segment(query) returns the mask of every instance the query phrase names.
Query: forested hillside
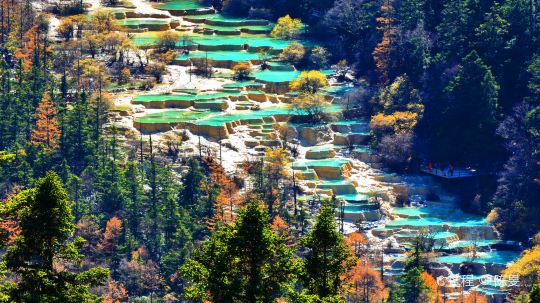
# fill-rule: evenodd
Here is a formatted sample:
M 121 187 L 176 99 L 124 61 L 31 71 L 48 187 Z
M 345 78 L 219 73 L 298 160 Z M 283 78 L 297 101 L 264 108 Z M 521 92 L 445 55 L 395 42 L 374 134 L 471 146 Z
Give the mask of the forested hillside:
M 540 4 L 531 0 L 175 0 L 160 2 L 141 0 L 0 0 L 0 276 L 0 302 L 283 302 L 308 303 L 325 302 L 540 302 L 540 16 Z M 520 276 L 515 286 L 448 285 L 448 274 Z

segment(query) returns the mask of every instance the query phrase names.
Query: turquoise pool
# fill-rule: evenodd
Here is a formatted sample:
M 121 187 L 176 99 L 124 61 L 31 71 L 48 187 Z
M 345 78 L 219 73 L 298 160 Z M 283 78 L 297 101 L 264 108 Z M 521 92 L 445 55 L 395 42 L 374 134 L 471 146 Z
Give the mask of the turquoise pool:
M 155 6 L 156 8 L 166 10 L 184 10 L 188 9 L 190 10 L 195 9 L 204 8 L 204 6 L 200 4 L 200 1 L 196 0 L 171 0 Z
M 481 252 L 477 253 L 477 258 L 473 259 L 471 253 L 465 254 L 453 255 L 438 257 L 435 260 L 442 263 L 462 263 L 466 262 L 487 263 L 507 264 L 515 260 L 520 256 L 520 252 L 514 251 L 493 251 L 491 252 Z

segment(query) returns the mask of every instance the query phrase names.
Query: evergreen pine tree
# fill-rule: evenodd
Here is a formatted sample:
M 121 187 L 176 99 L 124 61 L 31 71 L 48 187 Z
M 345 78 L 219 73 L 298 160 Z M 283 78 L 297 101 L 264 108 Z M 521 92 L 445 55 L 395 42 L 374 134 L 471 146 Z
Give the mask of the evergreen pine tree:
M 540 303 L 540 284 L 535 284 L 531 289 L 530 293 L 529 294 L 529 299 L 527 303 Z
M 404 268 L 404 273 L 400 276 L 399 285 L 394 294 L 394 300 L 398 302 L 409 303 L 418 303 L 422 302 L 423 294 L 429 292 L 430 290 L 422 276 L 424 269 L 423 265 L 424 261 L 422 258 L 421 244 L 417 238 L 414 246 L 414 250 L 410 254 Z
M 448 102 L 439 123 L 440 129 L 439 137 L 442 142 L 437 147 L 441 155 L 445 155 L 449 161 L 461 160 L 466 163 L 484 160 L 486 154 L 492 154 L 496 151 L 495 138 L 495 130 L 497 114 L 497 106 L 499 86 L 490 70 L 476 52 L 474 50 L 464 58 L 458 73 L 445 89 L 448 96 Z
M 292 250 L 286 246 L 285 239 L 274 232 L 269 223 L 269 215 L 262 207 L 258 201 L 250 201 L 240 212 L 234 224 L 223 226 L 213 233 L 209 239 L 182 268 L 182 272 L 187 281 L 186 298 L 196 300 L 205 298 L 213 302 L 246 302 L 250 303 L 261 302 L 272 302 L 286 290 L 285 285 L 293 279 L 294 275 L 295 263 Z
M 136 162 L 132 161 L 128 161 L 125 173 L 125 183 L 127 199 L 125 209 L 128 223 L 127 227 L 136 238 L 140 237 L 141 235 L 140 231 L 143 218 L 145 214 L 146 200 L 143 187 L 144 181 Z
M 329 297 L 337 295 L 341 284 L 340 275 L 346 272 L 355 262 L 348 248 L 344 242 L 343 234 L 339 233 L 336 224 L 336 215 L 332 205 L 324 205 L 321 210 L 320 214 L 312 231 L 310 231 L 303 241 L 303 245 L 308 251 L 304 260 L 302 278 L 306 287 L 310 293 L 318 295 L 321 298 Z
M 43 302 L 62 303 L 91 302 L 97 298 L 90 294 L 88 288 L 99 285 L 107 279 L 108 273 L 107 269 L 96 268 L 81 272 L 75 272 L 69 271 L 69 262 L 75 262 L 80 259 L 77 247 L 83 240 L 79 238 L 73 239 L 74 225 L 68 196 L 57 175 L 53 173 L 47 173 L 46 177 L 39 180 L 34 188 L 23 191 L 12 198 L 1 208 L 1 215 L 5 218 L 13 218 L 19 221 L 20 234 L 16 236 L 14 244 L 8 247 L 2 258 L 7 270 L 17 276 L 18 280 L 4 290 L 2 295 L 9 297 L 9 302 L 34 303 Z M 66 265 L 68 270 L 59 271 L 57 265 L 59 261 Z
M 188 209 L 198 208 L 200 206 L 201 200 L 203 194 L 202 183 L 204 179 L 204 172 L 200 165 L 198 160 L 193 158 L 189 160 L 188 165 L 189 169 L 187 173 L 182 177 L 182 188 L 180 192 L 179 199 L 180 205 L 185 208 Z

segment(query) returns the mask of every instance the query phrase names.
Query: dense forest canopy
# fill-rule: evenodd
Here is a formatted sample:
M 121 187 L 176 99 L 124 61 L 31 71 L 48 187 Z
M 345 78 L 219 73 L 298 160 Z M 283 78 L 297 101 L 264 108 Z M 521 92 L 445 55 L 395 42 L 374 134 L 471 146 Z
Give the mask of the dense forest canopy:
M 345 236 L 336 196 L 324 201 L 299 199 L 300 173 L 290 168 L 302 149 L 293 141 L 294 131 L 278 123 L 271 128 L 280 144 L 263 150 L 259 158 L 245 160 L 231 173 L 222 156 L 221 131 L 219 135 L 219 157 L 204 151 L 199 134 L 195 153 L 186 153 L 190 138 L 185 129 L 159 136 L 123 128 L 114 120 L 128 111 L 118 104 L 126 92 L 149 91 L 170 80 L 170 65 L 190 54 L 194 39 L 181 31 L 163 31 L 152 49 L 136 44 L 134 37 L 145 30 L 130 32 L 118 24 L 113 8 L 156 7 L 147 1 L 58 1 L 0 0 L 0 186 L 2 202 L 0 209 L 1 277 L 0 302 L 439 302 L 441 293 L 431 262 L 437 252 L 422 230 L 407 250 L 402 272 L 393 282 L 385 276 L 384 249 L 372 247 L 362 228 Z M 257 69 L 267 70 L 286 64 L 299 74 L 285 89 L 295 114 L 290 123 L 319 125 L 329 123 L 326 109 L 332 105 L 322 92 L 336 82 L 353 87 L 343 98 L 347 103 L 342 116 L 348 120 L 365 119 L 369 124 L 369 146 L 389 172 L 412 175 L 428 165 L 475 168 L 479 177 L 451 186 L 464 211 L 487 217 L 504 239 L 518 241 L 526 250 L 504 273 L 521 275 L 523 284 L 508 294 L 511 302 L 540 302 L 540 19 L 540 3 L 529 0 L 206 0 L 200 2 L 232 18 L 271 20 L 277 24 L 267 34 L 273 39 L 292 41 L 277 54 L 262 46 L 257 55 Z M 208 66 L 208 49 L 205 60 L 195 61 L 181 77 L 207 79 L 224 74 L 218 66 Z M 230 78 L 242 83 L 253 80 L 254 64 L 239 63 L 229 68 Z M 489 302 L 485 295 L 472 291 L 465 297 L 444 302 Z M 332 67 L 332 78 L 322 71 Z

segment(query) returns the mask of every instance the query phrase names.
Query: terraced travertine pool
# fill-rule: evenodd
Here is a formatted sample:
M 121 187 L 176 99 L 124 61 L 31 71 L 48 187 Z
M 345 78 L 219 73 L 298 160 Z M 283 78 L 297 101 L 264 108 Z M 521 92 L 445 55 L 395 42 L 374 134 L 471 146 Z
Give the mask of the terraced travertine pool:
M 188 94 L 153 94 L 139 95 L 134 97 L 133 101 L 140 103 L 144 102 L 161 101 L 173 101 L 177 100 L 181 101 L 196 100 L 205 100 L 220 99 L 227 98 L 233 96 L 239 96 L 243 94 L 239 92 L 220 92 L 201 94 L 194 94 L 196 95 Z
M 264 86 L 264 85 L 265 84 L 254 81 L 236 81 L 236 82 L 224 84 L 223 87 L 225 89 L 241 89 L 249 87 L 256 87 L 260 88 Z
M 214 77 L 223 82 L 221 89 L 209 92 L 205 86 L 193 88 L 178 87 L 170 94 L 153 93 L 134 96 L 133 102 L 153 109 L 152 104 L 161 103 L 174 108 L 175 102 L 187 102 L 188 108 L 181 110 L 166 108 L 149 111 L 134 118 L 135 124 L 142 128 L 146 125 L 175 125 L 183 122 L 195 127 L 194 134 L 199 128 L 205 130 L 201 134 L 213 140 L 221 139 L 222 131 L 235 135 L 233 128 L 241 124 L 250 134 L 250 142 L 244 142 L 250 152 L 259 152 L 268 146 L 275 146 L 277 135 L 273 128 L 274 124 L 285 120 L 277 119 L 291 114 L 302 115 L 306 112 L 293 111 L 290 104 L 284 103 L 298 95 L 288 92 L 288 84 L 302 73 L 287 63 L 276 60 L 279 51 L 294 41 L 274 38 L 265 33 L 248 33 L 244 30 L 270 31 L 273 25 L 265 20 L 252 20 L 248 18 L 234 18 L 219 14 L 208 14 L 210 10 L 196 0 L 173 0 L 153 5 L 159 10 L 181 11 L 184 16 L 172 18 L 182 20 L 178 33 L 190 40 L 187 44 L 192 51 L 187 55 L 179 55 L 176 60 L 187 60 L 207 57 L 213 61 L 256 62 L 259 58 L 259 50 L 263 47 L 272 48 L 273 59 L 268 70 L 261 70 L 256 65 L 251 79 L 244 81 L 230 81 L 230 69 L 219 69 Z M 369 121 L 343 120 L 317 125 L 282 123 L 298 132 L 304 128 L 329 127 L 332 131 L 331 136 L 344 141 L 334 144 L 332 139 L 315 145 L 302 141 L 304 153 L 290 167 L 297 173 L 305 194 L 299 198 L 306 201 L 334 195 L 338 201 L 344 201 L 344 217 L 350 222 L 362 221 L 379 222 L 380 226 L 372 229 L 375 241 L 383 241 L 389 238 L 397 239 L 401 248 L 410 249 L 411 242 L 421 229 L 428 228 L 437 242 L 445 246 L 440 250 L 448 255 L 440 255 L 436 261 L 450 265 L 469 261 L 468 255 L 462 252 L 474 246 L 480 251 L 476 263 L 506 263 L 515 259 L 519 253 L 514 251 L 502 251 L 494 249 L 501 242 L 483 217 L 466 214 L 456 210 L 457 206 L 430 204 L 426 207 L 392 207 L 384 215 L 379 210 L 380 202 L 373 199 L 379 194 L 366 184 L 379 177 L 382 186 L 406 185 L 415 188 L 419 186 L 407 177 L 383 172 L 372 167 L 367 175 L 358 176 L 358 160 L 352 160 L 350 154 L 343 152 L 347 147 L 344 143 L 357 137 L 369 139 Z M 327 96 L 344 99 L 341 105 L 333 104 L 324 109 L 327 113 L 336 114 L 347 108 L 346 94 L 355 88 L 349 85 L 334 84 L 323 91 Z M 136 45 L 150 47 L 155 46 L 160 32 L 133 33 L 133 41 Z M 151 18 L 126 19 L 117 23 L 127 25 L 141 25 L 153 22 Z M 358 153 L 373 154 L 366 142 L 361 145 L 355 143 L 352 150 Z M 386 267 L 391 267 L 393 261 L 402 260 L 404 255 L 386 257 Z M 213 107 L 224 103 L 232 104 L 226 109 Z M 310 41 L 298 40 L 308 47 L 315 45 Z M 182 47 L 187 39 L 180 38 L 176 45 Z M 281 90 L 272 91 L 268 88 L 282 85 Z M 167 130 L 171 127 L 159 127 L 150 131 Z M 388 276 L 397 275 L 396 271 L 389 270 Z M 329 77 L 334 71 L 323 70 Z M 222 31 L 221 34 L 208 34 L 212 31 Z M 235 35 L 222 34 L 236 30 Z M 155 23 L 171 22 L 166 19 Z M 313 158 L 306 159 L 310 152 Z M 362 162 L 360 166 L 369 165 Z
M 436 262 L 447 263 L 463 263 L 467 262 L 484 263 L 488 263 L 507 264 L 513 261 L 519 256 L 519 252 L 511 251 L 495 251 L 491 252 L 481 252 L 474 256 L 471 253 L 463 254 L 444 256 L 436 258 Z
M 346 194 L 338 195 L 337 197 L 342 199 L 346 201 L 361 202 L 367 202 L 369 198 L 369 196 L 368 194 L 356 193 L 354 194 Z
M 257 80 L 267 82 L 289 82 L 295 79 L 300 75 L 300 71 L 294 71 L 296 70 L 291 71 L 269 70 L 266 70 L 262 71 L 258 71 L 254 73 L 254 76 Z
M 260 60 L 260 54 L 256 52 L 240 51 L 214 51 L 208 52 L 198 51 L 194 51 L 186 54 L 176 57 L 176 60 L 185 60 L 193 58 L 207 58 L 211 60 L 217 60 L 228 61 L 226 60 L 241 62 L 253 60 Z
M 311 160 L 303 160 L 295 161 L 292 165 L 293 168 L 300 168 L 298 169 L 309 167 L 307 168 L 318 167 L 340 167 L 348 163 L 350 163 L 350 160 L 337 158 L 335 159 Z
M 166 10 L 179 10 L 194 9 L 198 9 L 206 7 L 204 6 L 197 0 L 172 0 L 156 5 L 155 7 L 159 9 Z
M 207 25 L 206 24 L 201 26 L 201 28 L 210 30 L 221 31 L 229 31 L 233 30 L 240 31 L 244 30 L 261 31 L 265 31 L 270 32 L 273 28 L 274 24 L 262 25 L 241 25 L 229 26 Z
M 426 207 L 397 207 L 393 209 L 393 213 L 399 216 L 408 217 L 421 217 L 438 216 L 442 216 L 446 217 L 450 215 L 451 210 L 442 208 Z
M 263 25 L 267 25 L 271 23 L 267 20 L 263 19 L 243 18 L 228 16 L 221 14 L 205 14 L 201 15 L 193 15 L 185 18 L 186 21 L 205 23 L 210 25 L 214 25 L 217 21 L 221 26 L 236 26 L 244 24 L 247 25 L 254 24 Z
M 149 18 L 140 18 L 136 19 L 119 19 L 114 22 L 118 25 L 124 26 L 139 25 L 144 25 L 148 24 L 153 25 L 160 25 L 169 24 L 169 20 L 165 19 Z
M 260 71 L 256 71 L 253 75 L 257 80 L 265 82 L 289 82 L 295 79 L 299 76 L 301 72 L 293 70 L 292 71 L 272 70 L 264 70 Z M 333 70 L 322 70 L 323 73 L 330 75 L 333 73 Z
M 251 48 L 255 48 L 268 47 L 279 51 L 295 41 L 283 40 L 270 37 L 265 35 L 249 34 L 242 33 L 241 35 L 234 35 L 230 36 L 222 35 L 208 35 L 192 33 L 193 34 L 189 34 L 190 40 L 189 45 L 202 46 L 223 46 L 224 50 L 229 46 L 235 46 L 242 50 L 244 47 Z M 135 45 L 140 46 L 153 46 L 157 45 L 159 35 L 158 32 L 144 32 L 133 34 L 132 40 Z M 176 45 L 181 48 L 184 42 L 183 40 L 179 40 Z M 304 45 L 306 43 L 302 41 Z
M 229 122 L 241 121 L 267 118 L 280 115 L 289 115 L 293 113 L 290 105 L 282 105 L 278 106 L 270 106 L 260 110 L 242 110 L 231 113 L 220 114 L 196 121 L 196 124 L 203 125 L 208 125 L 219 126 Z M 342 109 L 337 105 L 332 105 L 327 107 L 326 112 L 330 113 L 334 112 L 338 112 Z M 294 114 L 302 114 L 302 112 L 295 111 Z
M 434 217 L 414 218 L 400 219 L 395 220 L 388 223 L 389 226 L 414 226 L 419 227 L 440 226 L 447 225 L 455 227 L 468 226 L 485 226 L 487 223 L 484 217 L 474 217 L 470 216 L 470 217 L 461 218 L 457 217 L 453 218 L 449 217 L 442 218 Z
M 195 111 L 168 110 L 157 113 L 149 113 L 142 117 L 135 118 L 135 121 L 141 123 L 153 124 L 156 123 L 177 123 L 188 122 L 204 118 L 215 113 L 208 111 L 197 112 Z
M 135 121 L 141 123 L 169 123 L 192 122 L 199 125 L 221 126 L 227 123 L 233 122 L 267 118 L 280 115 L 289 115 L 293 114 L 291 106 L 286 104 L 277 106 L 270 106 L 260 110 L 237 110 L 231 113 L 215 112 L 194 112 L 188 111 L 166 110 L 157 113 L 147 114 L 142 117 L 136 118 Z M 150 103 L 153 97 L 163 101 L 168 100 L 175 100 L 169 95 L 148 95 L 143 99 Z M 332 105 L 327 108 L 327 112 L 338 112 L 342 109 L 337 105 Z M 192 100 L 187 97 L 181 96 L 180 100 Z M 301 116 L 302 112 L 295 111 L 294 114 Z M 145 119 L 150 117 L 152 119 Z

